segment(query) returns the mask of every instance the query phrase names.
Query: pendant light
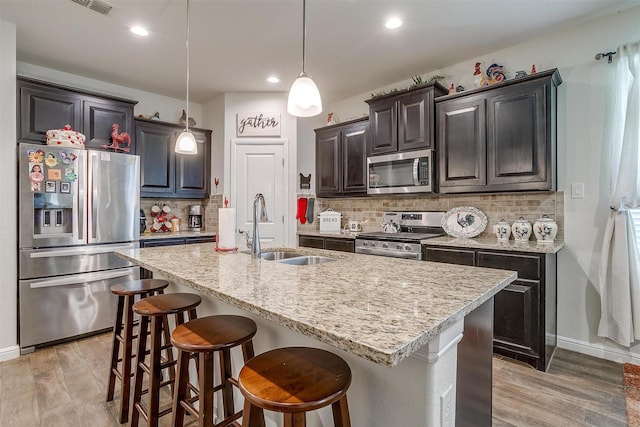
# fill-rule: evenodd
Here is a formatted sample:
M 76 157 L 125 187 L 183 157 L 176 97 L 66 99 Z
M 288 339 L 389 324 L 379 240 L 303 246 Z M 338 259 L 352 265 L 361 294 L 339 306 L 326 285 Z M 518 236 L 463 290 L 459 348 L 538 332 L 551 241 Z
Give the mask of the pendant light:
M 287 108 L 288 113 L 294 116 L 301 117 L 309 117 L 319 115 L 322 111 L 322 103 L 319 91 L 315 83 L 306 72 L 306 0 L 303 0 L 303 46 L 302 71 L 291 87 L 289 94 Z
M 193 155 L 197 154 L 197 144 L 194 135 L 189 130 L 189 77 L 190 73 L 189 66 L 189 49 L 190 27 L 190 0 L 187 0 L 187 10 L 186 43 L 186 115 L 185 130 L 181 133 L 179 135 L 176 141 L 175 148 L 175 152 L 181 154 L 188 154 Z

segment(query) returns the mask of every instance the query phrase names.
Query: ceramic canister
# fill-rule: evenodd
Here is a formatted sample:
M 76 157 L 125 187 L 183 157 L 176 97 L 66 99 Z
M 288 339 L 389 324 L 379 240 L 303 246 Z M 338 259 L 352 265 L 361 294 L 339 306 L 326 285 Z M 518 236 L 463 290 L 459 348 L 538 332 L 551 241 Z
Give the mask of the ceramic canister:
M 545 215 L 543 217 L 538 219 L 534 222 L 533 231 L 538 242 L 545 243 L 553 243 L 557 234 L 558 228 L 557 223 L 552 219 Z
M 514 238 L 516 242 L 521 242 L 528 241 L 532 233 L 532 228 L 530 222 L 521 217 L 512 224 L 512 231 Z
M 508 241 L 510 237 L 511 233 L 511 225 L 503 219 L 494 225 L 494 232 L 496 235 L 498 241 Z

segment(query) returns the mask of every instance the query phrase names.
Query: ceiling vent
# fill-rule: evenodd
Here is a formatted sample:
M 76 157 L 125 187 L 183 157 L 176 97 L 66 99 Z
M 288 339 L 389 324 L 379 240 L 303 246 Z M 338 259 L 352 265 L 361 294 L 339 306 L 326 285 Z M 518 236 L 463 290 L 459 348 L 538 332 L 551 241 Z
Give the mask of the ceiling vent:
M 71 1 L 84 7 L 88 7 L 89 9 L 99 13 L 103 15 L 108 16 L 113 8 L 113 6 L 106 2 L 101 0 L 71 0 Z

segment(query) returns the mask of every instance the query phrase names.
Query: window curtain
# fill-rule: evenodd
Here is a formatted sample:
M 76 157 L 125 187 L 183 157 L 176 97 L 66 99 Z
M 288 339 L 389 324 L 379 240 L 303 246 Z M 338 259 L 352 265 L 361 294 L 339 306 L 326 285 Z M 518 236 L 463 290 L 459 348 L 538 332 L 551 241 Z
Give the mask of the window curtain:
M 615 57 L 616 65 L 614 112 L 610 135 L 607 142 L 611 149 L 611 164 L 613 191 L 609 216 L 604 234 L 599 277 L 599 287 L 601 299 L 601 317 L 598 330 L 599 336 L 608 338 L 625 347 L 630 347 L 635 340 L 640 340 L 640 275 L 639 266 L 640 256 L 637 245 L 633 222 L 629 209 L 640 207 L 640 60 L 640 41 L 620 46 Z

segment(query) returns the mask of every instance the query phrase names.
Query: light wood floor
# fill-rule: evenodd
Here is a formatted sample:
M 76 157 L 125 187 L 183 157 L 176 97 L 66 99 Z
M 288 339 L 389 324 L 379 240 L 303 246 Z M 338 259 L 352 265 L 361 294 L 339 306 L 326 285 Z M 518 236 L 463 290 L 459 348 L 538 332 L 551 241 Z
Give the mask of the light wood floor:
M 117 427 L 117 402 L 104 403 L 111 345 L 111 334 L 97 336 L 46 348 L 16 359 L 0 363 L 0 427 L 29 427 L 33 426 L 60 427 Z M 626 414 L 621 365 L 559 349 L 548 373 L 543 373 L 505 358 L 494 358 L 493 426 L 594 426 L 605 427 L 626 426 Z M 161 417 L 161 425 L 170 426 L 170 416 Z

